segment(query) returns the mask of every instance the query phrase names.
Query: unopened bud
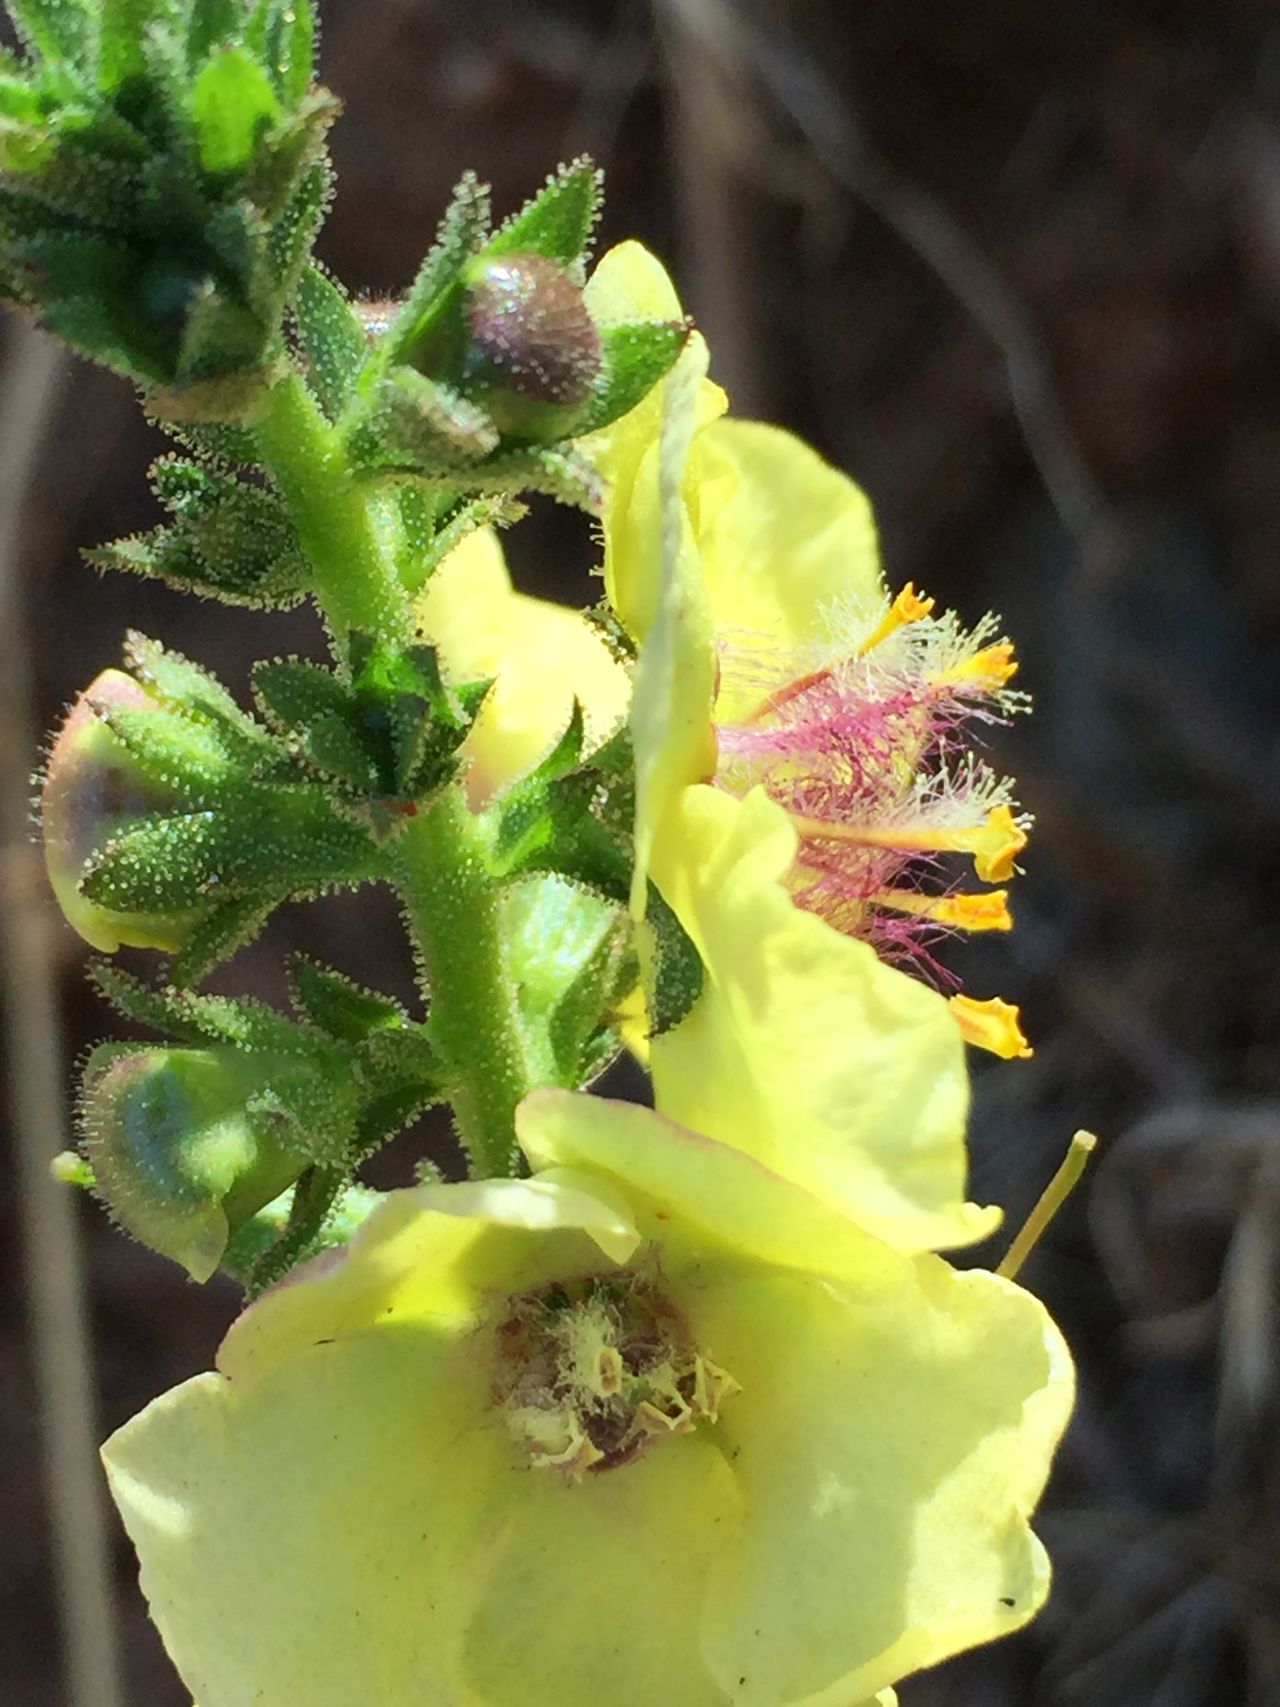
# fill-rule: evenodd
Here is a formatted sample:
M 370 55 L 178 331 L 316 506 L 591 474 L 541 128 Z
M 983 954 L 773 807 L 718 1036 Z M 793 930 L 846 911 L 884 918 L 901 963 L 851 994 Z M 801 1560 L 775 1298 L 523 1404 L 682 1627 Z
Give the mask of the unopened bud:
M 602 369 L 601 339 L 586 306 L 581 288 L 564 269 L 539 254 L 517 254 L 476 260 L 467 278 L 466 313 L 471 343 L 466 391 L 484 403 L 500 431 L 534 438 L 560 437 L 572 415 L 587 401 Z
M 109 953 L 123 945 L 177 951 L 207 908 L 196 908 L 173 914 L 123 914 L 89 901 L 79 889 L 87 860 L 113 837 L 141 822 L 147 815 L 173 807 L 176 797 L 147 776 L 102 718 L 114 708 L 146 708 L 153 703 L 143 687 L 122 671 L 109 669 L 101 673 L 77 699 L 54 742 L 41 793 L 40 812 L 47 873 L 62 912 L 75 931 L 94 948 Z
M 207 1280 L 218 1267 L 230 1236 L 297 1179 L 307 1158 L 289 1142 L 292 1126 L 281 1113 L 252 1109 L 252 1098 L 270 1085 L 272 1075 L 296 1070 L 296 1063 L 224 1048 L 122 1048 L 104 1044 L 91 1056 L 84 1072 L 82 1114 L 86 1153 L 100 1196 L 123 1227 L 148 1246 L 180 1263 L 197 1282 Z

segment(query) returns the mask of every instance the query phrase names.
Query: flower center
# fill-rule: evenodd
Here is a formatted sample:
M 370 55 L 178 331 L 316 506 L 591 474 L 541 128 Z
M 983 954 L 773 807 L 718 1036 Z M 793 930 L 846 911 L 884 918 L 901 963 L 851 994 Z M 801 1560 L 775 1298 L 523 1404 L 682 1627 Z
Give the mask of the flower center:
M 627 1270 L 550 1285 L 512 1299 L 498 1328 L 494 1398 L 535 1467 L 560 1469 L 572 1480 L 629 1463 L 656 1441 L 692 1431 L 700 1420 L 716 1421 L 722 1401 L 738 1390 L 737 1382 L 694 1347 L 685 1318 L 642 1273 Z
M 973 727 L 1000 723 L 1026 702 L 1007 686 L 1016 670 L 1011 648 L 990 616 L 969 632 L 908 585 L 889 605 L 826 612 L 827 638 L 795 654 L 729 638 L 723 650 L 717 710 L 717 784 L 741 795 L 759 784 L 788 812 L 800 840 L 790 885 L 797 904 L 947 990 L 959 982 L 931 953 L 934 941 L 953 932 L 1010 929 L 1006 890 L 968 892 L 947 871 L 948 856 L 968 855 L 981 882 L 1002 883 L 1014 876 L 1028 821 L 1015 813 L 1009 784 L 975 754 Z M 995 1025 L 989 1006 L 962 999 L 956 1013 L 970 1040 L 1003 1054 L 1026 1052 L 1013 1010 L 998 1004 L 1014 1023 Z

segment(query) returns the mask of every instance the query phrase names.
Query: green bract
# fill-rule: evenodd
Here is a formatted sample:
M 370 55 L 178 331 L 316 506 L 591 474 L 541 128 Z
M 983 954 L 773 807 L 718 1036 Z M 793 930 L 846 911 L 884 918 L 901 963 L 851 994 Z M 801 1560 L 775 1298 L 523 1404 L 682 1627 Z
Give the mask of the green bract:
M 171 1653 L 202 1707 L 295 1702 L 311 1707 L 419 1707 L 425 1699 L 490 1707 L 590 1707 L 604 1699 L 688 1707 L 813 1707 L 860 1702 L 909 1672 L 1022 1624 L 1045 1598 L 1048 1565 L 1026 1522 L 1070 1406 L 1070 1363 L 1041 1305 L 1007 1281 L 892 1252 L 813 1196 L 741 1154 L 635 1108 L 561 1092 L 537 1092 L 520 1109 L 520 1135 L 535 1177 L 396 1193 L 349 1245 L 255 1304 L 226 1337 L 217 1371 L 180 1386 L 115 1436 L 104 1450 L 113 1488 L 142 1559 L 144 1585 Z

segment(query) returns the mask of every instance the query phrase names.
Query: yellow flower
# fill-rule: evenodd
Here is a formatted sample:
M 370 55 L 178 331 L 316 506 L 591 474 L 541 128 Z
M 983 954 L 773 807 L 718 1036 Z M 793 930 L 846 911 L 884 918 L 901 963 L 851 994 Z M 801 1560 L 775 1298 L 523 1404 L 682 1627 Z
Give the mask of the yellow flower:
M 628 1707 L 833 1707 L 890 1702 L 895 1679 L 1025 1623 L 1047 1594 L 1048 1563 L 1027 1522 L 1070 1407 L 1071 1369 L 1056 1330 L 1033 1297 L 1000 1278 L 894 1252 L 750 1158 L 638 1108 L 547 1090 L 522 1104 L 518 1129 L 535 1177 L 393 1193 L 338 1260 L 321 1259 L 251 1307 L 229 1331 L 215 1372 L 187 1381 L 113 1436 L 104 1451 L 114 1492 L 141 1555 L 144 1586 L 171 1654 L 202 1707 L 346 1707 L 363 1700 L 385 1707 L 592 1707 L 606 1699 Z
M 1026 838 L 1024 821 L 1013 814 L 1008 783 L 975 758 L 961 736 L 965 722 L 997 720 L 1022 703 L 1006 686 L 1017 667 L 989 617 L 969 634 L 909 585 L 891 601 L 883 586 L 871 509 L 862 491 L 791 434 L 762 424 L 720 419 L 724 396 L 706 380 L 706 347 L 694 340 L 660 392 L 589 446 L 606 481 L 605 584 L 618 615 L 641 643 L 632 716 L 638 789 L 636 906 L 657 844 L 672 837 L 682 789 L 707 780 L 739 796 L 760 784 L 790 815 L 798 836 L 789 882 L 795 901 L 843 933 L 867 939 L 885 956 L 936 974 L 928 943 L 947 931 L 1010 928 L 1005 895 L 929 887 L 941 855 L 969 854 L 981 881 L 1006 882 Z M 587 292 L 674 313 L 679 305 L 659 265 L 634 243 L 606 254 Z M 1026 1051 L 1015 1018 L 999 1032 L 960 1003 L 953 1014 L 972 1039 L 1007 1054 Z
M 999 1224 L 1000 1212 L 965 1202 L 968 1083 L 962 1039 L 943 997 L 879 960 L 869 945 L 836 933 L 822 920 L 794 905 L 786 884 L 798 840 L 785 812 L 757 787 L 742 802 L 717 789 L 697 785 L 683 790 L 672 813 L 671 832 L 655 848 L 654 876 L 704 961 L 704 989 L 688 1016 L 650 1043 L 649 1060 L 658 1106 L 671 1118 L 734 1145 L 823 1198 L 871 1233 L 903 1251 L 942 1249 L 979 1241 Z
M 461 751 L 470 762 L 466 774 L 469 799 L 476 810 L 543 758 L 569 722 L 575 696 L 583 707 L 587 750 L 596 747 L 625 718 L 630 698 L 630 674 L 580 612 L 514 590 L 497 535 L 487 528 L 467 536 L 441 563 L 418 598 L 415 613 L 422 637 L 438 647 L 446 670 L 454 680 L 495 680 Z

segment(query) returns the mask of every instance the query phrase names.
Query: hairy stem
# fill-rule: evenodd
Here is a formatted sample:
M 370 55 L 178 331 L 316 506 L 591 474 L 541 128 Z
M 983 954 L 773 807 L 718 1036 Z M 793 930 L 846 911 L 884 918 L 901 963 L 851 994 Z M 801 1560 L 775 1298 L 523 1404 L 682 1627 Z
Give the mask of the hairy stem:
M 357 483 L 339 435 L 330 426 L 299 375 L 291 372 L 271 389 L 265 414 L 255 426 L 263 461 L 287 503 L 315 575 L 315 595 L 328 624 L 339 659 L 346 660 L 351 631 L 360 630 L 389 643 L 406 643 L 411 637 L 409 606 L 405 591 L 379 541 L 366 492 Z
M 473 1172 L 481 1177 L 510 1175 L 516 1164 L 514 1110 L 533 1083 L 503 952 L 498 887 L 488 872 L 480 827 L 459 789 L 449 788 L 409 823 L 391 847 L 393 870 L 429 988 L 431 1036 L 443 1059 L 460 1136 L 469 1153 Z

